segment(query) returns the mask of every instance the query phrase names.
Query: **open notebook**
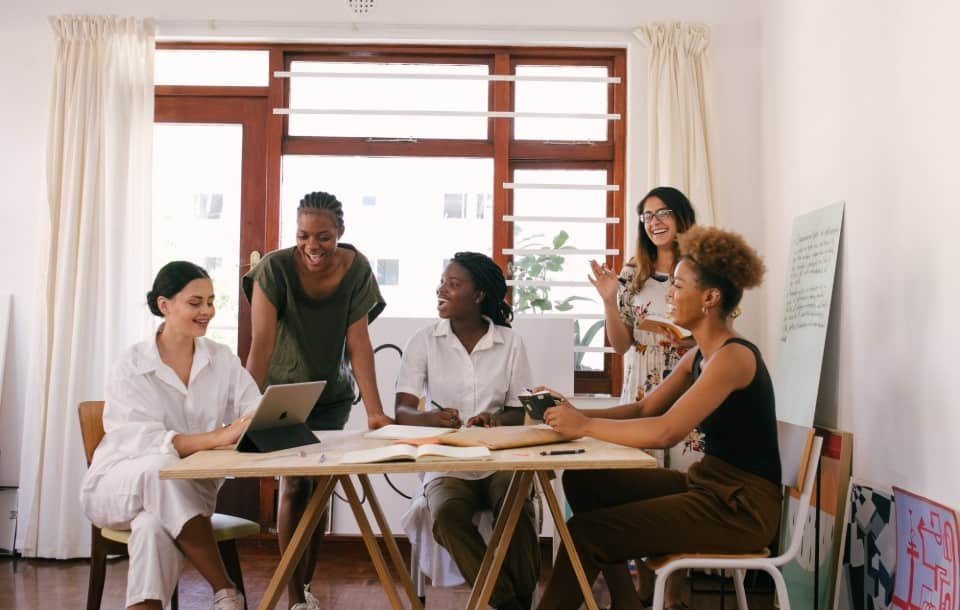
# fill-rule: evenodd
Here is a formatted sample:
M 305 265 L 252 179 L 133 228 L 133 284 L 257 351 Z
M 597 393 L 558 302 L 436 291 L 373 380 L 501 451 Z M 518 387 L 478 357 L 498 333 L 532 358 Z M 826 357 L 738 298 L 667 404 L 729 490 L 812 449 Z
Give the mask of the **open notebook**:
M 428 437 L 435 437 L 445 434 L 455 432 L 455 428 L 391 424 L 380 428 L 376 430 L 369 431 L 363 434 L 364 438 L 387 440 L 401 440 L 418 439 Z
M 390 461 L 438 461 L 454 459 L 465 460 L 485 459 L 490 457 L 490 450 L 486 447 L 481 446 L 469 447 L 460 447 L 432 444 L 426 444 L 418 447 L 406 444 L 392 444 L 386 446 L 363 450 L 352 451 L 345 453 L 341 461 L 345 463 L 370 463 Z

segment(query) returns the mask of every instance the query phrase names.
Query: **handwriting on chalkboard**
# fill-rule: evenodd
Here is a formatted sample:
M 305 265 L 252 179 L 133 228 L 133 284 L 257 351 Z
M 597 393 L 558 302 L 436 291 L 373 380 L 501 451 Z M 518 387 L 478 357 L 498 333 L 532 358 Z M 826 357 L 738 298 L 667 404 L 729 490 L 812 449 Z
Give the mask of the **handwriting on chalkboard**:
M 832 293 L 833 271 L 838 243 L 837 235 L 840 230 L 838 226 L 833 228 L 813 230 L 795 237 L 792 249 L 781 341 L 785 342 L 789 333 L 806 328 L 826 328 L 827 324 Z

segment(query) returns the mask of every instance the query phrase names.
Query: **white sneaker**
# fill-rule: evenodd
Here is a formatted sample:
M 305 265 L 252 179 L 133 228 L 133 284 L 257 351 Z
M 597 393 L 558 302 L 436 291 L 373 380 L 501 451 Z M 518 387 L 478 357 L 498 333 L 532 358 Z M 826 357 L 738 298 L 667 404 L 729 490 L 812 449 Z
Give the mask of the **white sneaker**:
M 212 610 L 244 610 L 244 596 L 236 589 L 222 589 L 216 592 L 214 596 Z
M 289 610 L 321 610 L 319 601 L 310 591 L 310 585 L 308 584 L 304 586 L 304 592 L 305 602 L 295 603 Z

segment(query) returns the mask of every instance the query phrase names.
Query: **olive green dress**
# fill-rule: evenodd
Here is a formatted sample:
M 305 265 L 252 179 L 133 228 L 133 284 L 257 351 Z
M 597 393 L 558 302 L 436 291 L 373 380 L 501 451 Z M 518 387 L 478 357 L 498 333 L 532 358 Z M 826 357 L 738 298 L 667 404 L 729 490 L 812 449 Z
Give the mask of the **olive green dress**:
M 327 298 L 313 299 L 305 294 L 295 268 L 293 248 L 281 249 L 268 254 L 242 278 L 242 289 L 248 300 L 252 300 L 253 282 L 257 283 L 266 297 L 277 309 L 277 329 L 275 345 L 267 375 L 266 385 L 324 380 L 328 383 L 306 422 L 314 430 L 342 429 L 347 421 L 355 395 L 353 381 L 346 352 L 346 335 L 348 327 L 366 315 L 370 323 L 383 311 L 385 304 L 368 260 L 350 244 L 340 243 L 338 247 L 355 251 L 355 258 L 335 291 Z

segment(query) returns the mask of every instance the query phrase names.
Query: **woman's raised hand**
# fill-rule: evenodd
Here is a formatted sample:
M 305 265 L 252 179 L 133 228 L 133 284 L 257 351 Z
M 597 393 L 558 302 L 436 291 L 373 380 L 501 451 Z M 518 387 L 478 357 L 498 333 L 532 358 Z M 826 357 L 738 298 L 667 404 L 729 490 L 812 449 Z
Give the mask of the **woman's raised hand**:
M 617 296 L 619 287 L 618 276 L 604 265 L 601 265 L 594 260 L 590 260 L 590 264 L 593 275 L 587 275 L 588 279 L 595 288 L 605 303 L 609 303 L 615 300 Z

